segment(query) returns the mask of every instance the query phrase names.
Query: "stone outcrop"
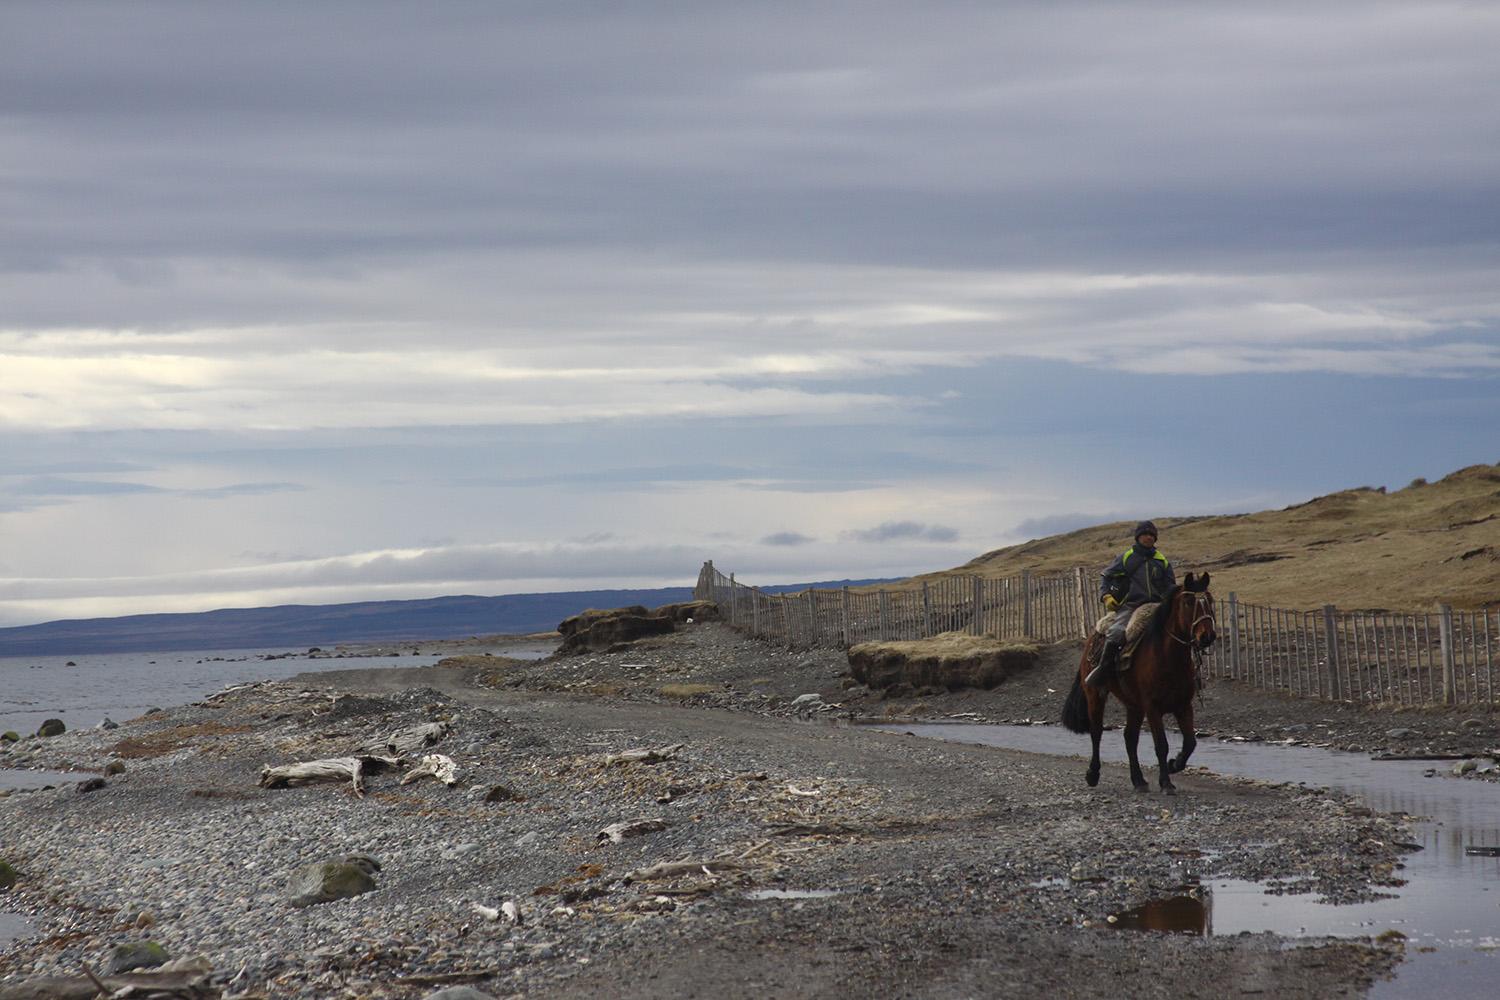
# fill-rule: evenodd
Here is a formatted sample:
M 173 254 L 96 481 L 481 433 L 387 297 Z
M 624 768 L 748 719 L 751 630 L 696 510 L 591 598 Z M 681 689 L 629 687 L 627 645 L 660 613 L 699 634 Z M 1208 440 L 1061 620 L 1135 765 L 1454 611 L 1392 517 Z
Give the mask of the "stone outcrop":
M 1040 656 L 1036 646 L 1005 641 L 987 636 L 975 636 L 959 633 L 945 633 L 930 639 L 911 641 L 861 643 L 847 652 L 853 678 L 875 690 L 929 689 L 994 688 L 1010 676 L 1033 667 Z
M 562 655 L 574 655 L 589 652 L 609 651 L 643 638 L 671 633 L 679 626 L 718 618 L 718 607 L 710 601 L 691 601 L 669 604 L 650 611 L 640 605 L 608 610 L 590 609 L 564 620 L 557 628 L 563 639 L 558 651 Z

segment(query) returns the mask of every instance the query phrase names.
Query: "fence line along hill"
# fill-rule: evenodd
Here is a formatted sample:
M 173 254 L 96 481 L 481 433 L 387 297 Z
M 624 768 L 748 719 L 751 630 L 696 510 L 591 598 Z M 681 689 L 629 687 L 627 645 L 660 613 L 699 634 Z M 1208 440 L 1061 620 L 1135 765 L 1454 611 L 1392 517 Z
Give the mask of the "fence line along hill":
M 1432 609 L 1443 603 L 1462 609 L 1500 608 L 1500 465 L 1474 465 L 1430 483 L 1420 480 L 1396 491 L 1367 487 L 1341 491 L 1278 510 L 1225 516 L 1169 517 L 1147 510 L 1138 516 L 1153 518 L 1162 530 L 1160 545 L 1180 571 L 1212 571 L 1218 590 L 1232 586 L 1241 599 L 1267 606 L 1313 610 L 1330 603 L 1342 609 L 1367 611 Z M 915 590 L 949 576 L 1001 579 L 1027 572 L 1040 576 L 1070 572 L 1077 566 L 1103 568 L 1129 544 L 1134 519 L 1087 528 L 991 551 L 959 567 L 884 586 L 891 590 Z

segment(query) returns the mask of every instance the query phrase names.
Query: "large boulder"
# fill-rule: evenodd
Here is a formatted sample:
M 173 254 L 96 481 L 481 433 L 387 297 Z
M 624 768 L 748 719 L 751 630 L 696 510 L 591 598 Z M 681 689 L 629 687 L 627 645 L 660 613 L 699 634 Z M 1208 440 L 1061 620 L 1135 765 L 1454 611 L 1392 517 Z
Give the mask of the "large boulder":
M 300 868 L 293 875 L 288 886 L 287 898 L 293 907 L 302 907 L 349 898 L 378 888 L 373 876 L 381 867 L 374 859 L 363 855 L 352 855 L 343 861 L 315 863 Z
M 62 720 L 58 719 L 47 719 L 42 723 L 37 732 L 38 737 L 51 737 L 62 735 L 66 730 L 66 726 Z
M 650 612 L 642 604 L 614 609 L 588 609 L 563 620 L 557 627 L 557 631 L 566 639 L 578 632 L 586 630 L 601 619 L 622 615 L 649 616 Z
M 9 890 L 15 886 L 19 877 L 17 872 L 5 859 L 0 859 L 0 891 Z
M 649 613 L 638 613 L 636 608 L 627 608 L 592 619 L 586 626 L 578 627 L 565 635 L 558 652 L 563 655 L 573 655 L 597 651 L 606 651 L 642 638 L 675 632 L 675 625 L 670 618 Z
M 1039 658 L 1039 649 L 1033 645 L 1005 641 L 992 637 L 950 632 L 926 640 L 861 643 L 849 649 L 848 660 L 855 680 L 878 691 L 904 684 L 914 689 L 937 687 L 950 690 L 965 688 L 993 688 L 1010 676 L 1033 667 Z
M 670 618 L 675 624 L 685 624 L 689 622 L 697 622 L 714 621 L 719 619 L 719 608 L 714 602 L 696 600 L 664 605 L 655 610 L 654 615 Z

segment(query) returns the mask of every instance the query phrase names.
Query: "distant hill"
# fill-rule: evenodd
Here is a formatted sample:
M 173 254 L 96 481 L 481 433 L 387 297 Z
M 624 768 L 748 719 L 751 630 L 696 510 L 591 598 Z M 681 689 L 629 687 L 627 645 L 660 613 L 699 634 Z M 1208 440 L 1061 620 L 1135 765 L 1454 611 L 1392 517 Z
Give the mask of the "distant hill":
M 1215 594 L 1237 593 L 1242 600 L 1284 608 L 1314 609 L 1328 602 L 1346 610 L 1423 610 L 1443 602 L 1464 609 L 1500 608 L 1500 465 L 1476 465 L 1459 470 L 1434 483 L 1418 480 L 1396 491 L 1371 487 L 1348 489 L 1278 510 L 1224 516 L 1170 517 L 1145 509 L 1140 517 L 1154 519 L 1161 530 L 1160 545 L 1181 576 L 1188 571 L 1211 570 Z M 1023 570 L 1058 572 L 1083 564 L 1095 574 L 1130 543 L 1133 521 L 1104 524 L 995 550 L 951 570 L 912 578 L 897 587 L 918 586 L 921 580 L 952 574 L 1013 575 Z
M 495 597 L 456 596 L 417 600 L 365 602 L 328 605 L 300 605 L 58 621 L 0 629 L 0 657 L 9 656 L 259 648 L 461 638 L 473 635 L 522 634 L 552 630 L 564 618 L 590 607 L 607 608 L 638 604 L 653 606 L 692 599 L 691 587 L 504 595 Z M 869 584 L 875 580 L 791 584 L 761 588 L 770 592 Z

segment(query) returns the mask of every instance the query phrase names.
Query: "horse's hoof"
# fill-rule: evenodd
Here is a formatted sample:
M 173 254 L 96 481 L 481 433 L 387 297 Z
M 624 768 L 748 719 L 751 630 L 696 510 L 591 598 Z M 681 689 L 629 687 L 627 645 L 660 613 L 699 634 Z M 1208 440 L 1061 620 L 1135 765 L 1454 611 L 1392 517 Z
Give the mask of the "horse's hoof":
M 1086 775 L 1086 782 L 1089 787 L 1096 787 L 1099 781 L 1100 776 L 1098 772 L 1089 771 Z
M 1148 783 L 1140 783 L 1134 785 L 1134 791 L 1138 793 L 1147 793 L 1150 791 L 1150 787 Z
M 1170 796 L 1175 796 L 1177 793 L 1175 786 L 1168 784 L 1162 787 L 1163 793 Z

